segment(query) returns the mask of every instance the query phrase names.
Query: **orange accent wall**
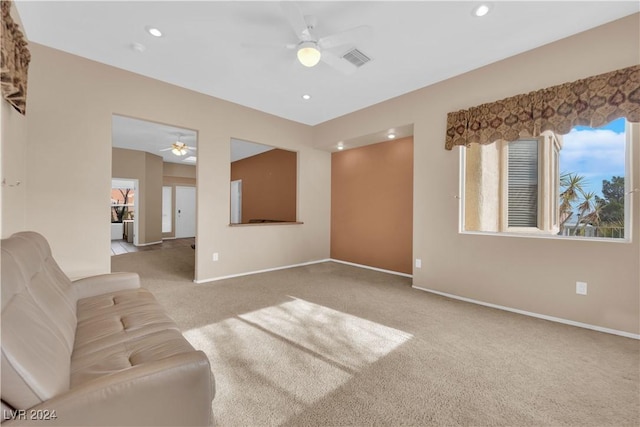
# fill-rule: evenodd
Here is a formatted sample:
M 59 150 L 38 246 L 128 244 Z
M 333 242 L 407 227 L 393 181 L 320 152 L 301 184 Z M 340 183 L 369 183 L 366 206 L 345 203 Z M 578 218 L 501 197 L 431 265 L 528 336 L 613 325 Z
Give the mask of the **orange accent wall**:
M 331 201 L 331 258 L 408 274 L 412 274 L 413 192 L 413 138 L 409 137 L 397 140 L 384 142 L 332 154 Z
M 254 219 L 296 222 L 297 164 L 297 152 L 278 149 L 274 149 L 245 159 L 236 161 L 231 163 L 231 181 L 242 179 L 242 224 Z

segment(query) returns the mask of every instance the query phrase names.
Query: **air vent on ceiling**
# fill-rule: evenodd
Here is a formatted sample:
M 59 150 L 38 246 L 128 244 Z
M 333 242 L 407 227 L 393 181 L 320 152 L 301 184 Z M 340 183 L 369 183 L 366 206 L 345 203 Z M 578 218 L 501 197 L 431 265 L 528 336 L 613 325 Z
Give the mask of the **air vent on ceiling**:
M 342 55 L 342 58 L 346 60 L 355 66 L 360 67 L 367 63 L 371 61 L 371 58 L 366 55 L 362 52 L 355 48 Z

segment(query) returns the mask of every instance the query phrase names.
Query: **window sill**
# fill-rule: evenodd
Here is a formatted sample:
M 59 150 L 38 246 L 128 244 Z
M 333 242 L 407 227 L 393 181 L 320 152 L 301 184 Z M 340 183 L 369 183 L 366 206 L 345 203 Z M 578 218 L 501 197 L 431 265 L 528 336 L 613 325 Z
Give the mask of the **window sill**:
M 305 223 L 296 221 L 294 222 L 271 222 L 249 223 L 231 223 L 230 222 L 229 227 L 244 227 L 265 226 L 269 226 L 292 225 L 301 225 Z
M 529 234 L 524 233 L 494 232 L 470 231 L 459 231 L 459 234 L 468 235 L 495 236 L 502 237 L 544 239 L 560 241 L 568 240 L 569 241 L 598 242 L 605 243 L 632 243 L 632 239 L 628 238 L 601 238 L 587 237 L 565 236 L 561 236 L 535 233 Z

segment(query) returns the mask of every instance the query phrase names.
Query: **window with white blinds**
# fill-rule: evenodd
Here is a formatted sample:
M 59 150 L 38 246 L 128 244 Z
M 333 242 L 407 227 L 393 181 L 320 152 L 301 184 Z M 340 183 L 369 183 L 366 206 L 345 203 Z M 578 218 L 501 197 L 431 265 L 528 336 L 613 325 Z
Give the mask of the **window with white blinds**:
M 539 151 L 537 138 L 532 140 L 520 140 L 510 143 L 508 149 L 508 227 L 538 227 L 538 161 Z
M 631 242 L 631 225 L 633 198 L 638 192 L 638 181 L 631 180 L 633 160 L 630 148 L 640 140 L 640 124 L 631 124 L 623 119 L 617 119 L 600 128 L 579 125 L 563 136 L 547 130 L 536 137 L 528 137 L 512 142 L 501 140 L 491 144 L 472 144 L 461 150 L 461 186 L 463 193 L 460 214 L 460 231 L 466 233 L 493 233 L 526 236 L 585 239 L 605 239 L 621 242 Z

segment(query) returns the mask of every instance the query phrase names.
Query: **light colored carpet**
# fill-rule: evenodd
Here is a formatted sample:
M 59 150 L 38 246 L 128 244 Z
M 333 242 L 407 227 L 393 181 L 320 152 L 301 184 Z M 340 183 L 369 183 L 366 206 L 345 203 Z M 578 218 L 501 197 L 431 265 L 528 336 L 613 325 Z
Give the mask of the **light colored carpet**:
M 374 425 L 563 426 L 640 426 L 640 345 L 638 341 L 540 320 L 448 299 L 411 289 L 409 279 L 331 262 L 196 285 L 193 281 L 194 252 L 190 247 L 112 256 L 112 271 L 135 271 L 141 274 L 143 285 L 153 292 L 195 347 L 208 353 L 218 388 L 213 407 L 215 422 L 221 426 L 300 426 Z

